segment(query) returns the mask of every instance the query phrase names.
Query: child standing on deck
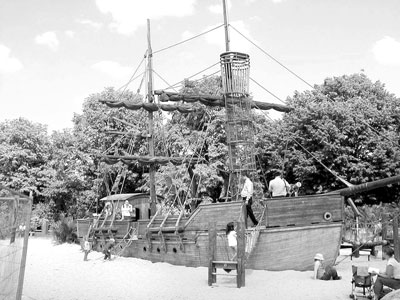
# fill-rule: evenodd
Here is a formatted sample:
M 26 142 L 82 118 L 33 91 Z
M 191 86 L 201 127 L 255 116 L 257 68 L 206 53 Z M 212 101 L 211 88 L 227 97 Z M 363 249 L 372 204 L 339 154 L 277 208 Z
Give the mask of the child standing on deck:
M 231 253 L 233 253 L 232 259 L 231 257 L 230 260 L 234 260 L 236 258 L 237 254 L 237 234 L 235 230 L 234 229 L 234 224 L 235 223 L 231 222 L 227 224 L 226 230 L 226 234 L 228 242 L 228 245 Z

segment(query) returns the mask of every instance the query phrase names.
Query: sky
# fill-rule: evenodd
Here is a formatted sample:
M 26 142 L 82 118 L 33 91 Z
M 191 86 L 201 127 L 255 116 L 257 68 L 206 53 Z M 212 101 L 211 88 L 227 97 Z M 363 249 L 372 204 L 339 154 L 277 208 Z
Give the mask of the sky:
M 222 27 L 173 47 L 168 47 L 198 35 L 223 24 L 222 0 L 45 0 L 0 0 L 0 122 L 23 117 L 33 122 L 47 125 L 49 132 L 72 127 L 73 113 L 81 113 L 84 99 L 93 94 L 102 92 L 106 87 L 123 88 L 137 69 L 137 78 L 128 85 L 129 90 L 145 93 L 141 80 L 144 69 L 143 59 L 148 45 L 147 19 L 150 19 L 150 35 L 153 54 L 154 89 L 164 89 L 187 78 L 195 80 L 219 70 L 219 55 L 225 51 L 225 35 Z M 325 78 L 364 72 L 373 81 L 382 81 L 388 91 L 400 98 L 400 0 L 228 0 L 228 14 L 230 26 L 230 50 L 250 54 L 250 90 L 255 100 L 282 103 L 265 90 L 267 90 L 283 101 L 297 91 L 309 90 L 311 85 L 322 84 Z M 279 62 L 298 76 L 294 76 L 274 60 Z

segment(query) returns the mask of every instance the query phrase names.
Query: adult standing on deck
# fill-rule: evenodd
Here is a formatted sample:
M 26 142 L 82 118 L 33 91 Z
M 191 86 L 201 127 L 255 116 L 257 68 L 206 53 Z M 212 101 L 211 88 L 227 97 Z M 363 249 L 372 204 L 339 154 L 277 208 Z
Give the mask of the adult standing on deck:
M 275 174 L 275 178 L 274 179 L 270 181 L 269 185 L 269 189 L 268 189 L 271 194 L 272 197 L 285 197 L 288 193 L 290 189 L 290 185 L 289 184 L 286 180 L 282 178 L 282 176 L 281 172 L 277 171 Z
M 126 200 L 121 209 L 122 219 L 125 220 L 129 220 L 131 216 L 133 209 L 132 205 L 130 204 L 128 200 Z
M 246 205 L 246 214 L 245 223 L 247 228 L 247 215 L 251 220 L 255 226 L 258 225 L 258 222 L 254 215 L 252 208 L 252 198 L 254 189 L 253 188 L 253 183 L 249 178 L 247 173 L 244 173 L 243 176 L 245 180 L 245 182 L 243 188 L 241 192 L 242 200 L 245 201 Z

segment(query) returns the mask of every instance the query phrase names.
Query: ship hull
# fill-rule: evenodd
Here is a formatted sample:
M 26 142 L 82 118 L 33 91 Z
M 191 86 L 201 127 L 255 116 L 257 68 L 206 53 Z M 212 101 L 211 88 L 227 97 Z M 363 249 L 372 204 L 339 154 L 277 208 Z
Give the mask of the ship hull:
M 266 200 L 264 216 L 262 226 L 258 228 L 258 237 L 254 247 L 247 253 L 246 268 L 250 269 L 278 271 L 287 270 L 305 271 L 313 268 L 313 258 L 316 253 L 323 253 L 327 262 L 333 263 L 338 256 L 343 230 L 343 196 L 330 194 L 317 196 L 273 199 Z M 191 267 L 208 266 L 209 260 L 209 244 L 208 229 L 211 222 L 215 222 L 217 229 L 217 240 L 215 260 L 229 260 L 229 249 L 224 231 L 227 223 L 232 222 L 239 222 L 243 220 L 244 208 L 241 202 L 222 203 L 200 205 L 190 217 L 184 217 L 178 221 L 178 217 L 155 218 L 149 227 L 150 220 L 128 221 L 116 221 L 111 224 L 104 223 L 103 229 L 94 232 L 94 250 L 102 251 L 108 237 L 111 233 L 116 240 L 115 252 L 123 256 L 144 259 L 154 262 L 165 262 L 175 265 L 181 265 Z M 83 238 L 88 232 L 91 220 L 86 219 L 77 221 L 79 237 Z M 246 230 L 248 239 L 256 229 L 250 228 Z M 131 228 L 134 234 L 127 238 L 126 234 Z M 111 230 L 107 230 L 107 225 L 110 225 Z

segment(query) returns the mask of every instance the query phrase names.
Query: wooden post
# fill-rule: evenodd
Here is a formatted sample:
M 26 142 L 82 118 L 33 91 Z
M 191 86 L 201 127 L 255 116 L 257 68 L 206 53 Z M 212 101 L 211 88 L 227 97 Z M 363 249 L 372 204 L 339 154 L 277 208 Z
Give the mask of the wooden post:
M 248 216 L 247 215 L 247 209 L 245 201 L 242 201 L 241 213 L 241 217 L 239 218 L 239 222 L 243 222 L 244 224 L 244 229 L 248 228 L 247 227 Z
M 152 55 L 153 55 L 152 51 L 150 33 L 150 21 L 148 18 L 147 23 L 147 29 L 148 51 L 147 55 L 148 57 L 148 61 L 147 70 L 148 74 L 147 91 L 148 102 L 153 104 L 153 78 L 152 59 Z M 150 214 L 153 215 L 156 213 L 156 201 L 155 178 L 155 167 L 154 163 L 151 163 L 149 168 L 150 168 L 149 172 L 150 186 L 150 210 L 151 210 Z M 154 143 L 154 121 L 153 112 L 149 110 L 148 114 L 149 118 L 149 131 L 148 129 L 149 137 L 149 153 L 152 158 L 155 154 Z
M 225 37 L 225 46 L 227 52 L 228 50 L 229 52 L 230 48 L 229 42 L 230 44 L 229 30 L 228 26 L 229 26 L 227 10 L 227 7 L 226 0 L 222 0 L 223 4 L 223 11 L 224 19 Z
M 245 231 L 245 227 L 243 222 L 238 222 L 237 225 L 237 278 L 237 287 L 239 288 L 243 286 L 244 288 L 245 284 L 245 245 L 246 243 L 245 238 L 246 240 Z
M 25 208 L 26 209 L 26 213 L 24 223 L 25 226 L 24 241 L 23 245 L 21 262 L 19 276 L 16 298 L 18 300 L 22 299 L 22 295 L 24 279 L 26 264 L 26 260 L 28 243 L 30 227 L 31 211 L 32 211 L 33 195 L 30 191 L 30 195 Z
M 209 225 L 208 236 L 209 234 L 209 251 L 208 260 L 209 264 L 208 269 L 208 285 L 210 286 L 214 283 L 216 282 L 216 275 L 212 274 L 216 272 L 213 267 L 213 262 L 215 257 L 216 245 L 217 232 L 216 231 L 216 222 L 210 222 Z
M 46 219 L 44 219 L 42 223 L 42 234 L 46 236 L 48 233 L 48 220 Z
M 388 215 L 385 213 L 383 214 L 382 215 L 382 240 L 386 240 L 387 238 L 388 219 Z
M 398 230 L 398 225 L 399 227 L 398 220 L 398 216 L 396 213 L 393 218 L 393 233 L 394 251 L 394 255 L 396 260 L 399 261 L 400 259 L 400 248 Z
M 388 214 L 384 213 L 383 215 L 382 213 L 382 241 L 385 240 L 387 241 L 388 222 L 389 221 Z M 382 260 L 384 260 L 384 258 L 382 255 Z

